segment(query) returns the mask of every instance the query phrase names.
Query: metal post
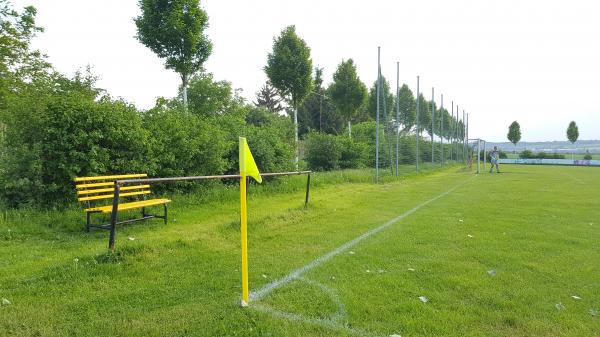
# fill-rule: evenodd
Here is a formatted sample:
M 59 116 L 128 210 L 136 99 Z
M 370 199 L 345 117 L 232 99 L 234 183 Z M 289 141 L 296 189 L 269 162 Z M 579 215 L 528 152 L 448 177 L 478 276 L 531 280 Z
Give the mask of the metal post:
M 381 81 L 380 60 L 380 47 L 378 47 L 378 64 L 377 87 L 376 110 L 376 183 L 380 182 L 379 181 L 379 114 L 380 106 L 379 101 Z
M 420 101 L 419 80 L 419 76 L 417 76 L 417 96 L 416 117 L 417 121 L 416 140 L 416 168 L 417 174 L 419 171 L 419 146 L 420 126 L 419 119 L 420 105 Z
M 431 156 L 432 160 L 432 168 L 434 165 L 434 142 L 435 122 L 435 113 L 434 94 L 434 89 L 432 86 L 432 99 L 431 103 L 432 115 L 432 119 L 431 140 L 431 144 L 432 152 Z
M 308 206 L 310 190 L 310 181 L 311 175 L 309 172 L 307 175 L 306 191 L 305 200 L 305 208 L 309 207 Z
M 459 127 L 459 115 L 458 110 L 459 112 L 459 107 L 457 103 L 456 108 L 456 126 L 454 132 L 454 137 L 455 141 L 454 144 L 456 155 L 456 160 L 458 163 L 459 159 L 458 143 Z
M 441 124 L 440 122 L 441 129 L 440 133 L 441 153 L 441 165 L 443 168 L 444 164 L 444 136 L 444 127 L 443 129 L 444 123 L 444 115 L 443 98 L 443 94 L 441 94 Z
M 114 252 L 116 232 L 117 217 L 119 201 L 120 185 L 116 180 L 114 186 L 114 193 L 112 206 L 111 219 L 111 223 L 109 241 L 109 249 Z
M 481 141 L 479 138 L 477 141 L 477 174 L 481 173 L 480 172 L 480 153 L 481 149 L 480 148 Z
M 484 141 L 484 147 L 483 152 L 484 150 L 483 154 L 484 158 L 484 171 L 488 170 L 486 168 L 487 154 L 486 145 L 486 141 Z
M 466 115 L 467 117 L 465 118 L 465 112 L 463 108 L 463 117 L 464 125 L 463 123 L 464 128 L 463 133 L 463 152 L 465 155 L 465 160 L 466 158 L 467 145 L 468 133 L 468 114 Z
M 465 123 L 464 114 L 463 112 L 463 116 L 461 120 L 459 115 L 459 120 L 463 123 L 462 127 L 459 131 L 458 136 L 458 141 L 457 145 L 459 152 L 461 156 L 461 161 L 463 161 L 463 163 L 466 163 L 465 153 L 464 138 L 464 131 Z
M 397 80 L 396 101 L 396 154 L 396 177 L 398 177 L 399 173 L 399 144 L 400 122 L 399 101 L 399 62 L 397 62 Z
M 391 153 L 391 145 L 390 141 L 389 136 L 387 133 L 388 129 L 387 108 L 387 100 L 385 94 L 385 92 L 382 92 L 383 112 L 383 122 L 384 126 L 383 129 L 383 134 L 385 142 L 385 144 L 388 150 L 388 154 L 390 169 L 390 173 L 393 174 L 393 167 L 392 163 L 393 161 Z
M 454 153 L 453 148 L 453 143 L 454 127 L 454 123 L 449 123 L 452 128 L 452 130 L 449 130 L 450 150 L 450 159 L 452 162 Z M 451 121 L 453 122 L 454 120 L 454 103 L 455 102 L 451 101 Z

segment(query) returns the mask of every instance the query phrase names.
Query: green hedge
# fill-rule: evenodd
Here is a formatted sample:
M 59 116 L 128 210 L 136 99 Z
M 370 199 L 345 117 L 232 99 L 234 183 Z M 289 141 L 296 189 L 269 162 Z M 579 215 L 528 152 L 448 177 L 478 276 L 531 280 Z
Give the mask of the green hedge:
M 225 111 L 206 112 L 186 111 L 173 101 L 160 100 L 156 107 L 146 112 L 140 112 L 133 106 L 123 101 L 100 95 L 100 91 L 93 88 L 93 82 L 59 77 L 52 82 L 41 85 L 33 83 L 11 97 L 7 110 L 0 113 L 0 125 L 2 129 L 2 141 L 0 145 L 0 198 L 2 203 L 11 207 L 27 205 L 63 205 L 75 199 L 73 177 L 138 172 L 145 172 L 153 177 L 204 175 L 238 172 L 238 136 L 246 136 L 258 165 L 263 172 L 284 171 L 292 168 L 294 153 L 293 128 L 290 120 L 266 111 L 253 108 L 238 99 L 230 99 Z M 161 187 L 171 189 L 188 188 L 194 184 L 175 184 Z

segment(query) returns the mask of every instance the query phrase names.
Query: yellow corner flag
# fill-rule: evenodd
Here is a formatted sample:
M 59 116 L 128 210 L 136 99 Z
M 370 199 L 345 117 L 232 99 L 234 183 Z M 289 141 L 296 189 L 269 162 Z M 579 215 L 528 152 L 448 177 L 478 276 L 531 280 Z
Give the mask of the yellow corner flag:
M 239 137 L 239 155 L 240 175 L 244 175 L 252 177 L 255 180 L 260 183 L 262 182 L 261 176 L 253 157 L 251 152 L 247 144 L 246 138 L 242 137 Z
M 241 269 L 242 275 L 242 297 L 241 304 L 243 307 L 248 306 L 249 302 L 248 269 L 248 258 L 247 227 L 247 212 L 246 189 L 246 180 L 248 175 L 261 184 L 262 180 L 259 172 L 251 152 L 244 137 L 239 137 L 239 155 L 240 177 L 240 210 L 241 242 L 241 260 L 242 265 Z

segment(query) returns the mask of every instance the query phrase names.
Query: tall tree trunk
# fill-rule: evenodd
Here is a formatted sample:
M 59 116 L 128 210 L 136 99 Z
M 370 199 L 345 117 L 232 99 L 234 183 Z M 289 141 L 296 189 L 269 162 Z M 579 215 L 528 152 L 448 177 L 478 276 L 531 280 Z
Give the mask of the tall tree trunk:
M 187 112 L 188 104 L 187 90 L 188 80 L 188 76 L 187 74 L 183 74 L 181 75 L 182 79 L 182 86 L 183 104 L 184 108 Z
M 349 137 L 351 140 L 352 136 L 352 127 L 351 120 L 348 120 L 348 127 Z
M 298 113 L 297 104 L 294 99 L 294 119 L 295 139 L 295 145 L 296 147 L 295 152 L 296 150 L 295 157 L 295 163 L 294 161 L 296 171 L 298 171 L 299 167 L 298 165 L 299 161 L 299 147 L 298 126 Z

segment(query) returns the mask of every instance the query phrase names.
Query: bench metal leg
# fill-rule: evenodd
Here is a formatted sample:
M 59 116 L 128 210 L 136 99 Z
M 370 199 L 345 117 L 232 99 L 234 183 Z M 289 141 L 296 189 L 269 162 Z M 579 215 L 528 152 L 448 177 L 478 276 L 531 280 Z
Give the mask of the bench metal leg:
M 109 243 L 109 249 L 114 252 L 115 240 L 116 233 L 117 217 L 119 201 L 120 187 L 117 181 L 115 181 L 114 191 L 114 195 L 111 216 Z
M 164 206 L 164 224 L 166 225 L 168 221 L 168 209 L 167 204 L 162 205 Z
M 91 214 L 92 213 L 88 212 L 86 214 L 87 219 L 86 226 L 86 231 L 88 232 L 90 231 L 91 219 Z
M 116 232 L 116 221 L 117 223 L 116 216 L 117 218 L 116 213 L 112 215 L 111 216 L 110 232 L 109 239 L 109 249 L 113 251 L 114 251 L 115 242 Z

